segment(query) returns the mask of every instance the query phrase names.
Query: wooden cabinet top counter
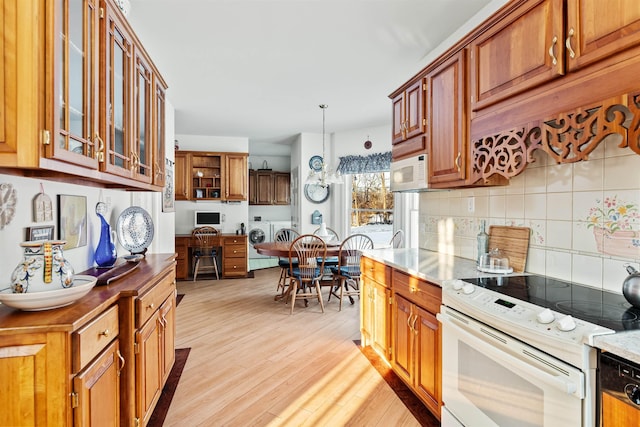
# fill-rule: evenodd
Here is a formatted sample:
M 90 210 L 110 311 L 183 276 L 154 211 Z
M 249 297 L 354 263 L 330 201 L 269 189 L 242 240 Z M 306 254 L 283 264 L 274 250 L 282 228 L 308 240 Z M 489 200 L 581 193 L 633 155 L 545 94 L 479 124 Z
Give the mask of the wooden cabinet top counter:
M 74 331 L 111 305 L 118 301 L 120 297 L 142 295 L 168 274 L 172 273 L 175 266 L 175 254 L 148 254 L 133 271 L 107 285 L 97 285 L 85 296 L 69 306 L 49 310 L 29 312 L 8 307 L 0 304 L 0 335 L 13 334 L 17 332 L 58 331 Z

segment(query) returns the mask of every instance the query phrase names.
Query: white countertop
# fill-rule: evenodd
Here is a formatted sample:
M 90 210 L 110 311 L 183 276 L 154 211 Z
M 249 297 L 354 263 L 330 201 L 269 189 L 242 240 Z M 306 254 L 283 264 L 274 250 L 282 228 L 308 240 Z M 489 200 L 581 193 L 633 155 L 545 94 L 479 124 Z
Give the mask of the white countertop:
M 366 251 L 365 255 L 373 259 L 438 285 L 441 285 L 443 280 L 495 276 L 497 274 L 490 274 L 478 271 L 474 260 L 439 253 L 421 249 L 375 249 Z M 640 330 L 639 330 L 594 337 L 594 345 L 604 351 L 610 352 L 633 362 L 640 364 Z

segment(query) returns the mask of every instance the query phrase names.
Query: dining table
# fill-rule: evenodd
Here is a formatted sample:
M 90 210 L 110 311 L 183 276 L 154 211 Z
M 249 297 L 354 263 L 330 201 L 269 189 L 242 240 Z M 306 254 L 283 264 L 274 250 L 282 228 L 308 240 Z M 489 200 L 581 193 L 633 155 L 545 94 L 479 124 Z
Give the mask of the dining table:
M 273 256 L 288 259 L 290 247 L 292 242 L 263 242 L 261 243 L 257 243 L 253 245 L 257 252 L 262 255 Z M 325 259 L 334 258 L 336 263 L 339 252 L 340 246 L 342 242 L 333 240 L 335 241 L 326 241 L 327 249 Z M 276 295 L 274 299 L 277 300 L 286 300 L 290 294 L 290 290 L 288 286 L 282 294 Z M 327 271 L 323 277 L 329 277 L 330 273 Z M 326 267 L 324 271 L 328 270 Z

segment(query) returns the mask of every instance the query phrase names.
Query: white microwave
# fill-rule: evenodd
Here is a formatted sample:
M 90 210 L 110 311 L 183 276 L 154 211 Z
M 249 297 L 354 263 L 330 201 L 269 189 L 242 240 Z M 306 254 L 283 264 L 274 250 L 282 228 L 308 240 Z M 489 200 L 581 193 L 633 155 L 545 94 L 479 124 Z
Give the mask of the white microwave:
M 428 159 L 426 154 L 422 154 L 408 158 L 392 161 L 390 169 L 391 182 L 390 183 L 391 191 L 419 191 L 428 189 L 428 167 L 427 163 Z
M 195 227 L 208 226 L 213 226 L 220 225 L 224 220 L 224 215 L 219 212 L 209 211 L 195 211 L 194 222 Z

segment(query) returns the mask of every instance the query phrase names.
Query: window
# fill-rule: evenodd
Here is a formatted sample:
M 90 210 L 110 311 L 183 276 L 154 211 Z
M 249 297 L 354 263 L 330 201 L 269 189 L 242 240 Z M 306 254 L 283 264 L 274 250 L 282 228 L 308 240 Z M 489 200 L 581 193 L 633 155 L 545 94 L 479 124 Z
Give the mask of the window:
M 373 173 L 351 174 L 351 185 L 352 191 L 350 217 L 350 234 L 357 233 L 365 234 L 371 237 L 376 247 L 388 245 L 393 233 L 393 219 L 394 197 L 389 188 L 390 172 L 377 172 Z

